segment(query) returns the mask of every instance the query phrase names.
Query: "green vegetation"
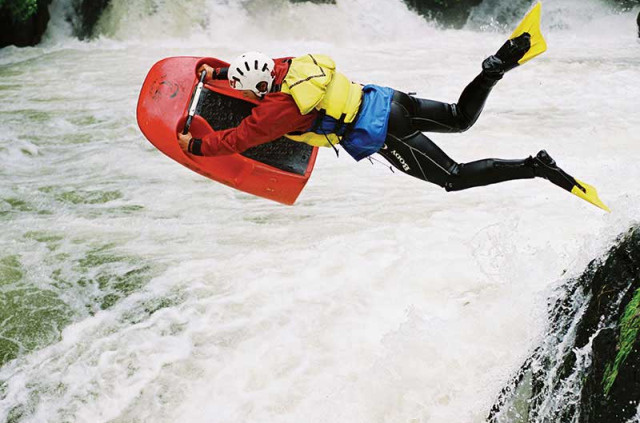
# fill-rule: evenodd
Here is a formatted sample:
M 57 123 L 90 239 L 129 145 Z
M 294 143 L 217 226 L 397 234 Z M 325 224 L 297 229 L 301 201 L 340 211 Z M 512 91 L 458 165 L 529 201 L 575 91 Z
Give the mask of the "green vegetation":
M 28 19 L 34 15 L 38 9 L 38 0 L 0 0 L 0 11 L 7 11 L 10 17 L 16 22 L 20 22 L 24 21 Z
M 605 370 L 603 378 L 604 392 L 605 396 L 608 395 L 617 377 L 620 367 L 624 362 L 632 350 L 635 342 L 640 331 L 640 288 L 635 293 L 633 299 L 629 302 L 619 323 L 619 338 L 617 348 L 618 353 L 613 363 L 608 364 Z

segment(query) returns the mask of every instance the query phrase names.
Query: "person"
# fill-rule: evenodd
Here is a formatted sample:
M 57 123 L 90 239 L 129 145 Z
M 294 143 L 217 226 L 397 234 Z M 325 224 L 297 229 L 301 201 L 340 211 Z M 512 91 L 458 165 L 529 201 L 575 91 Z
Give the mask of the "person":
M 545 51 L 546 43 L 540 31 L 541 4 L 537 3 L 527 14 L 510 37 L 495 54 L 482 61 L 482 70 L 463 90 L 457 102 L 452 104 L 416 97 L 394 89 L 371 84 L 363 86 L 350 80 L 336 69 L 335 63 L 329 56 L 312 54 L 273 60 L 261 53 L 251 52 L 240 55 L 225 68 L 214 68 L 203 64 L 197 72 L 206 71 L 205 83 L 214 79 L 227 79 L 232 88 L 240 90 L 243 96 L 258 103 L 249 116 L 243 119 L 237 127 L 208 133 L 198 140 L 190 134 L 177 133 L 178 143 L 186 155 L 213 156 L 241 153 L 254 146 L 285 137 L 314 146 L 335 148 L 338 144 L 357 161 L 378 154 L 403 173 L 437 185 L 448 191 L 458 191 L 507 181 L 540 177 L 605 210 L 610 211 L 601 201 L 593 187 L 574 178 L 562 170 L 544 149 L 533 156 L 512 160 L 490 158 L 459 164 L 437 146 L 424 132 L 446 133 L 467 131 L 477 121 L 492 90 L 506 73 Z
M 371 84 L 363 86 L 353 82 L 337 70 L 334 62 L 329 56 L 312 54 L 275 60 L 256 52 L 244 53 L 231 62 L 228 68 L 215 69 L 203 64 L 197 72 L 206 71 L 206 80 L 225 79 L 246 98 L 257 102 L 250 115 L 241 121 L 237 127 L 219 131 L 213 131 L 198 139 L 189 134 L 177 133 L 178 143 L 186 154 L 212 156 L 240 153 L 254 146 L 285 137 L 315 146 L 336 148 L 339 143 L 356 161 L 368 158 L 377 153 L 402 172 L 442 187 L 447 191 L 458 191 L 518 179 L 543 178 L 606 211 L 611 211 L 599 198 L 595 188 L 574 178 L 562 170 L 544 149 L 523 159 L 510 160 L 490 158 L 459 164 L 437 146 L 424 132 L 448 133 L 466 131 L 476 122 L 491 91 L 507 72 L 546 51 L 546 43 L 540 31 L 541 5 L 539 1 L 527 14 L 510 37 L 497 52 L 482 61 L 482 70 L 464 89 L 457 102 L 452 104 L 415 97 L 394 89 Z
M 551 157 L 543 149 L 534 157 L 512 160 L 490 158 L 461 164 L 452 159 L 422 132 L 450 133 L 467 131 L 476 122 L 491 91 L 504 74 L 514 68 L 531 47 L 531 35 L 525 32 L 519 36 L 506 42 L 496 53 L 483 61 L 481 72 L 463 91 L 457 103 L 451 104 L 415 97 L 394 89 L 372 85 L 360 86 L 336 71 L 334 62 L 327 56 L 311 54 L 296 58 L 287 58 L 275 61 L 260 53 L 254 52 L 245 53 L 231 62 L 229 68 L 214 68 L 203 64 L 198 71 L 207 71 L 205 82 L 215 79 L 228 79 L 232 87 L 241 91 L 246 98 L 259 100 L 259 105 L 235 128 L 212 132 L 198 140 L 189 134 L 178 134 L 180 146 L 188 154 L 211 156 L 240 153 L 252 147 L 284 136 L 316 146 L 335 147 L 339 144 L 357 161 L 377 153 L 402 172 L 437 185 L 448 191 L 457 191 L 512 180 L 538 177 L 553 179 L 560 171 Z

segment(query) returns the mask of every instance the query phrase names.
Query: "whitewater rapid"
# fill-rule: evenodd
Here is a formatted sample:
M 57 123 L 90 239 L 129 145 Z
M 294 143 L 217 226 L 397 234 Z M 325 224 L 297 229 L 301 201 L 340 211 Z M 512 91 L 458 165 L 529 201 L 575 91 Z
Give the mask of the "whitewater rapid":
M 264 9 L 268 2 L 251 2 L 247 8 L 230 2 L 198 0 L 179 6 L 156 1 L 162 13 L 152 15 L 119 3 L 102 22 L 104 36 L 88 43 L 73 40 L 56 14 L 65 4 L 54 1 L 54 23 L 43 46 L 0 49 L 0 208 L 1 338 L 17 356 L 0 367 L 0 420 L 19 422 L 379 422 L 483 422 L 495 398 L 544 332 L 547 297 L 565 277 L 577 274 L 638 216 L 639 142 L 640 50 L 632 14 L 613 14 L 595 5 L 589 18 L 554 15 L 546 29 L 549 52 L 507 75 L 495 88 L 477 124 L 465 134 L 433 134 L 432 138 L 453 158 L 462 162 L 488 157 L 521 158 L 546 148 L 566 171 L 595 186 L 614 213 L 607 214 L 542 180 L 517 181 L 452 194 L 365 160 L 357 164 L 343 151 L 338 159 L 329 148 L 320 152 L 314 173 L 295 206 L 287 207 L 244 194 L 200 177 L 163 156 L 139 132 L 134 115 L 138 91 L 149 67 L 165 56 L 181 55 L 212 56 L 229 59 L 249 48 L 280 56 L 317 52 L 330 54 L 347 75 L 359 82 L 385 85 L 452 103 L 480 69 L 481 60 L 502 45 L 507 33 L 437 29 L 396 1 L 338 1 L 338 5 L 298 5 Z M 551 10 L 563 10 L 574 1 L 547 2 Z M 194 30 L 192 5 L 204 10 Z M 186 13 L 185 21 L 173 22 L 174 7 Z

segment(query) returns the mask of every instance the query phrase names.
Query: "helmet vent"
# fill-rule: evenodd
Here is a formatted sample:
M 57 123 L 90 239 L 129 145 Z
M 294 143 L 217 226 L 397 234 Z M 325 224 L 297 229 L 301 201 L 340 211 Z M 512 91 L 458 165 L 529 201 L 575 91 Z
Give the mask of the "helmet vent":
M 275 76 L 274 68 L 275 64 L 273 60 L 262 53 L 256 52 L 247 52 L 235 58 L 229 65 L 227 77 L 232 88 L 245 91 L 250 90 L 261 98 L 272 89 Z

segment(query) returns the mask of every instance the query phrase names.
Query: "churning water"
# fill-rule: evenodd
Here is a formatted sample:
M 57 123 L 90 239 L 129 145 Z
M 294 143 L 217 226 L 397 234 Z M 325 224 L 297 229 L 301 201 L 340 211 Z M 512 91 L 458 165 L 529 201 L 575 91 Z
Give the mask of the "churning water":
M 596 186 L 613 213 L 608 215 L 543 180 L 517 181 L 453 194 L 386 168 L 322 150 L 313 175 L 295 206 L 287 207 L 238 192 L 194 174 L 160 154 L 142 136 L 134 119 L 138 91 L 151 64 L 169 55 L 205 55 L 229 59 L 248 48 L 279 56 L 318 52 L 332 55 L 345 73 L 361 83 L 378 83 L 452 103 L 480 69 L 481 60 L 502 45 L 508 31 L 478 32 L 492 7 L 477 8 L 466 31 L 440 30 L 408 10 L 400 0 L 339 0 L 337 5 L 290 4 L 283 1 L 227 1 L 216 0 L 113 2 L 99 23 L 101 38 L 83 43 L 69 37 L 63 1 L 53 2 L 53 21 L 44 44 L 35 48 L 0 49 L 0 360 L 0 420 L 16 422 L 373 422 L 450 423 L 483 422 L 499 392 L 544 333 L 546 297 L 567 274 L 575 274 L 638 216 L 640 171 L 639 114 L 640 48 L 633 14 L 615 14 L 594 1 L 548 0 L 543 16 L 550 51 L 506 76 L 495 89 L 477 125 L 465 134 L 434 134 L 433 139 L 456 160 L 464 162 L 487 157 L 521 158 L 545 148 L 571 174 Z

